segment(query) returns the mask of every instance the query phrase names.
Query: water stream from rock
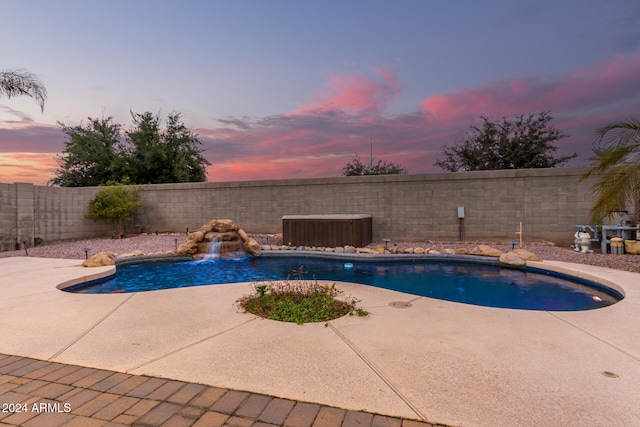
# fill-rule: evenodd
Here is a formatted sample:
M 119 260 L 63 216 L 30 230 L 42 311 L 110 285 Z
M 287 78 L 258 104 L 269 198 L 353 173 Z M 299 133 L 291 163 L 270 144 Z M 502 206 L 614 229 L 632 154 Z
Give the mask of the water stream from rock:
M 214 238 L 216 239 L 210 242 L 208 253 L 204 254 L 203 259 L 207 260 L 211 260 L 220 258 L 220 250 L 222 245 L 222 241 L 218 238 Z

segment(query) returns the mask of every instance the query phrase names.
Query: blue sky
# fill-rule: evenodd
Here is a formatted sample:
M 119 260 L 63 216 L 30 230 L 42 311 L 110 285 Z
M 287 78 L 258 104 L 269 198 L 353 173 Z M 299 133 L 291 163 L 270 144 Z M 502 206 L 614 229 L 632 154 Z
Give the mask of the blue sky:
M 49 93 L 43 114 L 30 98 L 0 98 L 0 182 L 46 182 L 56 169 L 55 154 L 62 151 L 64 136 L 56 124 L 76 125 L 90 117 L 112 116 L 117 123 L 131 124 L 129 111 L 158 113 L 181 112 L 185 124 L 201 137 L 206 156 L 212 163 L 208 175 L 210 181 L 338 176 L 341 168 L 357 154 L 367 159 L 371 139 L 376 158 L 397 162 L 413 173 L 439 172 L 433 165 L 445 144 L 454 144 L 482 114 L 497 118 L 550 110 L 556 126 L 571 136 L 559 142 L 559 154 L 580 153 L 571 165 L 586 164 L 591 153 L 593 129 L 640 113 L 640 3 L 631 0 L 593 1 L 277 1 L 27 1 L 4 2 L 0 41 L 0 70 L 23 68 L 40 76 Z

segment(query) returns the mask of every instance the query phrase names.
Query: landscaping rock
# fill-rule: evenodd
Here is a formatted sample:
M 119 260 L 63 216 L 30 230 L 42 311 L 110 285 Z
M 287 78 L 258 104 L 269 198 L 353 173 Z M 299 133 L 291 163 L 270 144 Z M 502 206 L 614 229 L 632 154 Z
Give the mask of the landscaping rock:
M 367 248 L 357 248 L 356 251 L 357 253 L 366 254 L 373 254 L 376 253 L 372 250 Z
M 499 257 L 500 262 L 511 265 L 518 266 L 524 266 L 526 265 L 526 261 L 518 256 L 518 254 L 513 251 L 509 251 L 509 252 L 501 254 Z
M 144 253 L 143 252 L 139 250 L 135 250 L 135 251 L 129 253 L 123 254 L 118 256 L 118 258 L 124 258 L 140 256 L 144 255 Z
M 526 261 L 542 261 L 542 259 L 536 255 L 529 251 L 525 249 L 516 249 L 510 252 L 512 252 L 518 255 L 517 256 Z
M 475 255 L 493 257 L 500 257 L 504 252 L 490 246 L 486 245 L 479 245 L 474 248 L 469 252 L 471 255 Z
M 99 267 L 104 266 L 115 265 L 115 254 L 106 252 L 100 252 L 83 261 L 82 265 L 85 267 Z

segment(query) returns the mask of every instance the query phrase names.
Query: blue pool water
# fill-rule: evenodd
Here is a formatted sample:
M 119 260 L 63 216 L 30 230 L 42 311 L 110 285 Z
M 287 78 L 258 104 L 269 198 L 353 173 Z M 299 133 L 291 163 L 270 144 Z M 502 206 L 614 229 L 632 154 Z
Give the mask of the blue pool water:
M 305 279 L 313 279 L 353 282 L 438 299 L 484 306 L 533 310 L 568 311 L 594 309 L 614 304 L 623 297 L 613 291 L 593 283 L 575 281 L 560 277 L 520 270 L 501 268 L 493 265 L 453 262 L 432 262 L 421 260 L 389 262 L 368 262 L 348 261 L 352 266 L 341 260 L 298 257 L 248 257 L 237 259 L 220 259 L 201 261 L 167 262 L 148 262 L 117 267 L 117 273 L 112 278 L 89 286 L 71 289 L 75 293 L 99 293 L 138 292 L 172 288 L 286 278 L 302 266 Z

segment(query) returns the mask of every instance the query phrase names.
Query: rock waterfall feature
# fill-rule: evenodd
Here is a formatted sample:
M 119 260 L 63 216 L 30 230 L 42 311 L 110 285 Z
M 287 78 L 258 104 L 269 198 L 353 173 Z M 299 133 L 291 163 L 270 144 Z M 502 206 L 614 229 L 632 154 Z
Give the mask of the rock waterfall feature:
M 213 219 L 209 223 L 204 225 L 198 230 L 189 234 L 186 242 L 180 245 L 177 250 L 177 255 L 191 255 L 195 258 L 200 258 L 212 253 L 213 247 L 221 257 L 241 250 L 248 254 L 256 257 L 261 255 L 261 251 L 260 246 L 255 239 L 249 236 L 236 224 L 230 219 Z

